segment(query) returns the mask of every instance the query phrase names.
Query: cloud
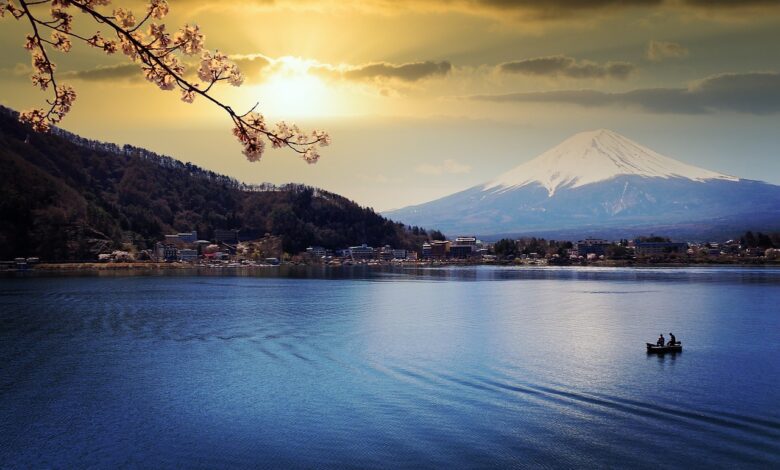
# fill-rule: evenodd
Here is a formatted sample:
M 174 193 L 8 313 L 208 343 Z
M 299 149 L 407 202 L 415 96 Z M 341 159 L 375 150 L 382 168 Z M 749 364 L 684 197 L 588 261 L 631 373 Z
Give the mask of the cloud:
M 0 73 L 4 74 L 8 74 L 13 76 L 18 77 L 29 75 L 32 73 L 32 67 L 25 63 L 17 63 L 12 67 L 8 67 L 0 68 Z
M 90 69 L 65 71 L 59 74 L 63 78 L 94 82 L 109 81 L 144 81 L 144 76 L 140 65 L 132 63 L 104 66 L 99 66 Z M 261 81 L 263 72 L 276 62 L 274 60 L 260 54 L 240 55 L 230 57 L 238 66 L 247 79 L 254 82 Z M 198 65 L 195 61 L 185 63 L 187 79 L 194 79 Z
M 451 159 L 445 159 L 440 165 L 430 164 L 423 164 L 419 165 L 414 169 L 418 173 L 436 176 L 446 174 L 463 174 L 471 172 L 471 166 L 463 164 Z
M 65 78 L 69 78 L 86 81 L 96 81 L 139 80 L 144 79 L 139 65 L 130 63 L 125 64 L 106 66 L 100 66 L 90 69 L 64 72 L 59 75 Z
M 648 44 L 646 52 L 646 58 L 651 61 L 658 62 L 662 61 L 668 58 L 678 59 L 687 57 L 689 54 L 689 50 L 683 46 L 677 43 L 651 40 Z
M 473 5 L 473 7 L 508 12 L 517 12 L 540 19 L 551 19 L 570 16 L 584 11 L 593 10 L 623 9 L 633 7 L 651 7 L 663 4 L 665 0 L 547 0 L 543 1 L 533 0 L 475 0 L 477 1 L 455 2 L 456 3 Z M 452 3 L 445 0 L 440 3 Z
M 683 3 L 690 6 L 712 9 L 736 9 L 748 7 L 765 6 L 778 6 L 778 2 L 775 0 L 684 0 Z
M 242 73 L 248 80 L 257 82 L 262 80 L 262 77 L 269 67 L 273 65 L 274 60 L 261 54 L 253 54 L 249 55 L 243 55 L 231 56 L 230 58 L 238 66 Z
M 682 11 L 689 10 L 712 13 L 725 12 L 730 15 L 739 14 L 755 15 L 769 11 L 780 12 L 780 3 L 775 0 L 512 0 L 305 0 L 235 0 L 231 2 L 214 2 L 203 0 L 189 0 L 188 3 L 196 10 L 203 10 L 232 8 L 244 12 L 249 8 L 268 10 L 292 9 L 298 11 L 330 12 L 341 10 L 351 10 L 364 13 L 395 14 L 402 12 L 450 12 L 455 11 L 471 15 L 491 17 L 503 21 L 519 19 L 543 21 L 576 20 L 577 22 L 588 21 L 589 16 L 614 14 L 632 8 L 661 9 Z
M 580 79 L 589 78 L 609 78 L 625 80 L 635 70 L 635 66 L 627 62 L 609 62 L 602 64 L 589 61 L 578 61 L 571 57 L 560 55 L 526 59 L 503 63 L 498 66 L 501 72 L 519 74 L 541 76 L 561 76 Z
M 333 78 L 338 78 L 355 81 L 371 81 L 394 80 L 410 83 L 429 78 L 446 76 L 452 69 L 451 63 L 447 61 L 437 62 L 426 61 L 400 64 L 395 64 L 384 62 L 373 63 L 357 66 L 334 66 L 326 64 L 321 64 L 310 68 L 313 72 Z
M 476 95 L 468 98 L 476 100 L 509 103 L 560 103 L 591 107 L 619 106 L 626 107 L 634 107 L 646 112 L 657 113 L 700 114 L 718 112 L 734 112 L 761 115 L 780 113 L 780 73 L 772 72 L 752 72 L 714 75 L 692 83 L 687 88 L 651 88 L 613 93 L 590 90 L 568 90 L 503 94 L 499 95 Z
M 228 7 L 245 8 L 249 6 L 266 9 L 285 8 L 296 8 L 300 10 L 325 11 L 333 11 L 334 7 L 365 10 L 396 11 L 406 9 L 410 10 L 453 9 L 478 13 L 485 10 L 508 12 L 512 11 L 535 12 L 539 16 L 550 16 L 556 14 L 568 15 L 570 11 L 590 10 L 594 9 L 656 6 L 664 4 L 665 0 L 492 0 L 397 0 L 390 2 L 386 0 L 234 0 Z M 198 9 L 209 8 L 214 3 L 206 0 L 190 0 L 186 2 Z
M 366 82 L 379 87 L 381 96 L 393 96 L 396 92 L 393 87 L 402 84 L 411 84 L 430 78 L 447 76 L 453 69 L 452 63 L 445 61 L 438 62 L 424 61 L 396 64 L 385 62 L 376 62 L 363 65 L 353 65 L 347 64 L 335 65 L 294 57 L 286 57 L 273 58 L 260 54 L 229 56 L 237 64 L 249 83 L 261 83 L 269 76 L 278 73 L 308 73 L 335 80 L 343 80 L 357 82 Z M 59 74 L 62 78 L 94 82 L 105 82 L 109 83 L 121 81 L 139 83 L 144 81 L 144 76 L 140 66 L 132 63 L 115 65 L 101 66 L 84 70 L 67 71 Z M 185 77 L 194 83 L 199 83 L 196 73 L 198 62 L 194 59 L 185 63 L 186 68 Z

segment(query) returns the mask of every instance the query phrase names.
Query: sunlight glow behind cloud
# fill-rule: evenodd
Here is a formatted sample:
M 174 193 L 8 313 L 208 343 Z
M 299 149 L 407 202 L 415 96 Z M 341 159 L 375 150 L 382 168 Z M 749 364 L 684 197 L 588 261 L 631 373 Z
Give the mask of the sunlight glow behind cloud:
M 760 179 L 767 173 L 780 176 L 775 149 L 780 148 L 775 121 L 780 111 L 776 57 L 780 56 L 780 1 L 649 0 L 636 2 L 613 0 L 555 0 L 550 2 L 487 0 L 237 0 L 233 2 L 183 0 L 171 2 L 170 28 L 197 23 L 207 35 L 206 47 L 224 52 L 239 65 L 246 77 L 243 87 L 215 90 L 231 107 L 244 113 L 256 103 L 269 121 L 287 120 L 305 127 L 332 130 L 333 142 L 317 166 L 303 168 L 283 150 L 268 152 L 268 158 L 256 164 L 245 164 L 227 128 L 226 117 L 201 99 L 188 106 L 176 93 L 163 93 L 144 79 L 138 65 L 82 47 L 54 57 L 63 81 L 75 87 L 80 96 L 62 127 L 89 137 L 148 147 L 248 181 L 303 182 L 341 193 L 381 209 L 422 201 L 485 181 L 578 131 L 603 126 L 652 143 L 667 138 L 665 152 L 717 171 Z M 47 97 L 29 85 L 29 54 L 23 48 L 25 25 L 5 18 L 0 26 L 0 39 L 6 47 L 0 61 L 0 101 L 19 110 L 40 104 Z M 143 12 L 141 0 L 116 0 L 112 3 Z M 196 69 L 199 57 L 187 57 L 188 66 Z

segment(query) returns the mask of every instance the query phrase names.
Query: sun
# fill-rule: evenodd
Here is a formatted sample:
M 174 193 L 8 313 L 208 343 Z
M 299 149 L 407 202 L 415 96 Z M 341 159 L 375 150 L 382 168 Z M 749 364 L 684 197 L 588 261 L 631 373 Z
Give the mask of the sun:
M 290 118 L 299 117 L 326 116 L 333 113 L 336 100 L 328 86 L 322 79 L 310 72 L 314 62 L 294 57 L 283 57 L 276 60 L 272 74 L 263 84 L 258 87 L 264 110 L 269 114 Z

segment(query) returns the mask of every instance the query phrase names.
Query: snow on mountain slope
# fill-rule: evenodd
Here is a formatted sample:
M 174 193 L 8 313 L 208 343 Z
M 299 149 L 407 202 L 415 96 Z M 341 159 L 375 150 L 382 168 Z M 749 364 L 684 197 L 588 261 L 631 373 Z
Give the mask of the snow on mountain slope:
M 685 233 L 689 236 L 708 236 L 727 233 L 732 234 L 750 227 L 769 231 L 780 230 L 780 186 L 730 176 L 689 165 L 661 155 L 607 129 L 577 134 L 552 149 L 485 184 L 481 184 L 433 201 L 384 213 L 388 218 L 408 224 L 439 229 L 450 235 L 475 233 L 482 235 L 534 233 L 559 234 L 596 233 L 631 236 L 645 232 Z
M 518 166 L 484 185 L 483 191 L 501 192 L 518 188 L 535 183 L 541 184 L 547 191 L 551 198 L 559 188 L 575 188 L 625 175 L 638 176 L 650 178 L 684 178 L 696 181 L 718 180 L 739 181 L 738 178 L 689 165 L 659 154 L 612 131 L 603 129 L 576 134 L 532 160 Z

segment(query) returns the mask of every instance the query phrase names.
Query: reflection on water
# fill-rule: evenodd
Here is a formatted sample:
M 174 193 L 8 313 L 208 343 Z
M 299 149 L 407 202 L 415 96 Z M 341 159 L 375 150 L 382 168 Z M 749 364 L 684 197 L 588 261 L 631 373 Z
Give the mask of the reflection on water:
M 769 467 L 780 465 L 780 316 L 780 269 L 523 269 L 482 267 L 419 269 L 278 269 L 128 276 L 46 277 L 5 278 L 0 285 L 0 463 L 12 467 L 152 466 L 220 467 L 233 466 L 354 467 L 623 466 L 647 468 L 659 465 L 732 467 L 738 465 Z M 684 343 L 684 353 L 647 356 L 643 344 L 671 331 Z

